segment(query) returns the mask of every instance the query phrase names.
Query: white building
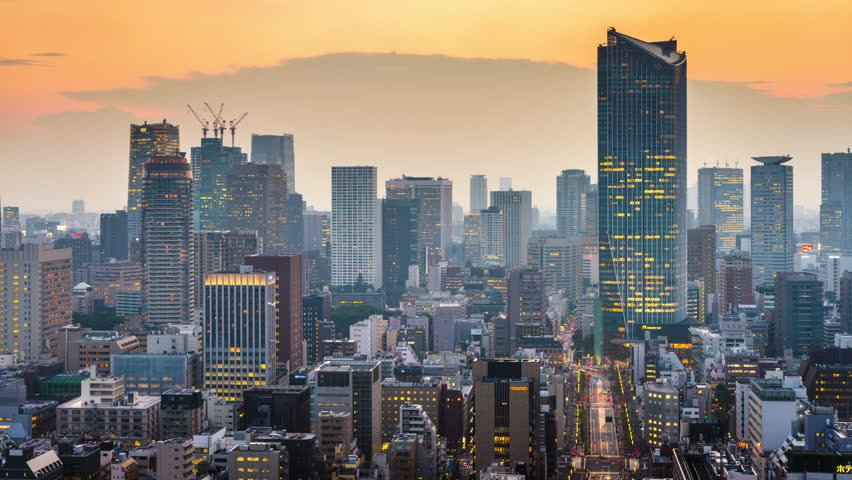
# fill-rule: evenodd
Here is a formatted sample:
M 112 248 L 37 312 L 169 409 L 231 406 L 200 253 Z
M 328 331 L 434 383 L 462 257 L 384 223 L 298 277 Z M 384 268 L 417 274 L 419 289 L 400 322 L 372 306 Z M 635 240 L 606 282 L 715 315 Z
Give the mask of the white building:
M 769 379 L 751 379 L 748 397 L 747 412 L 748 436 L 752 451 L 752 460 L 755 465 L 762 465 L 763 454 L 777 450 L 791 432 L 791 424 L 797 417 L 797 403 L 796 392 L 792 389 L 783 387 L 783 380 Z
M 369 358 L 375 355 L 379 352 L 385 350 L 384 342 L 386 333 L 388 328 L 388 321 L 384 319 L 382 315 L 373 315 L 366 319 L 358 322 L 350 326 L 349 333 L 349 338 L 356 342 L 356 352 L 360 355 L 365 355 Z
M 352 166 L 348 167 L 332 167 L 332 285 L 352 285 L 361 277 L 364 282 L 377 288 L 382 286 L 381 206 L 377 196 L 377 168 L 373 166 Z

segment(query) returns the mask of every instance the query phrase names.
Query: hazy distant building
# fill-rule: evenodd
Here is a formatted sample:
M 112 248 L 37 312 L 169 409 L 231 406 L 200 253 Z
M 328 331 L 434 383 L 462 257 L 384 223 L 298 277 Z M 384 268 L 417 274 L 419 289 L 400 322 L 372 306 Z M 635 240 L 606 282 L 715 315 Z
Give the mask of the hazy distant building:
M 193 275 L 194 271 L 194 237 L 192 216 L 193 208 L 193 179 L 190 164 L 182 154 L 175 156 L 153 156 L 145 165 L 145 172 L 143 177 L 141 206 L 142 220 L 141 246 L 143 270 L 143 286 L 142 290 L 143 320 L 147 325 L 190 322 L 190 311 L 194 301 Z
M 55 248 L 70 248 L 72 252 L 72 272 L 74 284 L 88 281 L 88 276 L 87 265 L 93 261 L 92 255 L 93 251 L 92 242 L 87 233 L 75 233 L 58 239 L 53 242 Z
M 130 143 L 129 166 L 127 212 L 128 218 L 128 237 L 130 242 L 136 242 L 141 239 L 142 221 L 141 206 L 144 165 L 150 157 L 175 155 L 179 150 L 179 127 L 168 123 L 164 119 L 162 123 L 152 124 L 130 125 Z
M 304 235 L 304 239 L 303 243 L 305 252 L 310 252 L 315 251 L 320 255 L 327 258 L 331 258 L 331 216 L 330 212 L 309 211 L 303 213 Z
M 716 294 L 716 231 L 714 225 L 702 225 L 704 226 L 688 230 L 688 279 L 691 280 L 703 279 L 706 294 Z
M 491 207 L 480 212 L 480 255 L 483 263 L 488 264 L 502 266 L 506 266 L 505 227 L 505 217 L 501 209 L 497 207 Z
M 72 200 L 72 206 L 71 213 L 74 215 L 80 215 L 86 213 L 85 204 L 84 200 L 79 199 L 77 200 Z
M 719 286 L 719 300 L 720 314 L 724 315 L 735 313 L 739 305 L 750 305 L 754 303 L 751 259 L 744 255 L 726 256 L 721 259 Z
M 584 170 L 570 169 L 563 170 L 556 180 L 557 197 L 556 201 L 557 211 L 557 230 L 560 237 L 579 237 L 583 235 L 584 227 L 583 196 L 590 187 L 590 178 Z
M 241 265 L 245 265 L 244 258 L 251 255 L 259 254 L 259 241 L 257 233 L 253 231 L 247 232 L 217 232 L 204 231 L 195 233 L 195 270 L 194 274 L 195 286 L 195 304 L 200 307 L 203 303 L 203 282 L 207 274 L 213 273 L 225 270 L 236 270 Z
M 477 213 L 481 210 L 488 208 L 488 186 L 487 177 L 484 175 L 471 175 L 470 182 L 470 213 Z
M 100 215 L 100 253 L 101 261 L 105 262 L 111 259 L 119 261 L 127 260 L 129 251 L 128 228 L 128 219 L 127 212 L 123 210 L 118 210 L 114 213 L 104 213 Z
M 481 215 L 478 210 L 477 213 L 473 213 L 464 215 L 463 250 L 465 262 L 474 265 L 478 265 L 482 263 L 482 250 L 481 245 L 482 239 L 481 235 L 482 231 L 481 219 Z
M 822 153 L 822 190 L 820 212 L 820 232 L 821 250 L 828 252 L 852 252 L 852 150 L 845 153 Z
M 202 138 L 200 147 L 192 147 L 191 152 L 191 158 L 194 186 L 195 230 L 220 231 L 228 229 L 228 220 L 227 197 L 229 192 L 228 177 L 232 168 L 246 162 L 246 156 L 239 147 L 229 147 L 223 145 L 223 138 Z
M 378 288 L 382 286 L 381 243 L 381 208 L 377 195 L 377 168 L 373 166 L 332 167 L 332 284 L 336 286 L 355 284 L 360 278 L 366 283 Z
M 840 296 L 838 300 L 841 332 L 848 333 L 852 333 L 852 272 L 843 272 L 840 282 Z
M 784 164 L 792 159 L 788 156 L 754 157 L 761 165 L 751 166 L 751 255 L 753 267 L 753 279 L 755 283 L 771 282 L 777 272 L 792 272 L 795 247 L 793 232 L 793 167 Z
M 698 169 L 698 211 L 697 224 L 702 225 L 714 225 L 716 229 L 716 250 L 722 252 L 730 252 L 736 250 L 736 235 L 743 232 L 743 170 L 738 168 L 706 167 Z
M 227 183 L 228 198 L 227 203 L 227 229 L 234 231 L 257 231 L 262 241 L 262 252 L 269 254 L 284 254 L 287 249 L 287 210 L 288 192 L 286 184 L 286 178 L 280 165 L 241 164 L 230 170 Z
M 386 196 L 387 200 L 404 199 L 413 199 L 418 201 L 417 221 L 417 243 L 418 263 L 422 275 L 428 274 L 428 269 L 446 256 L 446 249 L 452 241 L 452 181 L 444 178 L 420 177 L 411 177 L 402 175 L 402 178 L 387 180 L 386 185 Z
M 517 345 L 517 339 L 527 333 L 531 336 L 540 336 L 550 334 L 546 313 L 548 306 L 548 302 L 543 271 L 530 268 L 518 268 L 509 272 L 508 285 L 506 300 L 507 305 L 506 309 L 511 325 L 510 335 L 512 339 L 513 350 Z
M 643 325 L 662 325 L 679 323 L 685 318 L 687 273 L 686 257 L 687 97 L 686 54 L 677 51 L 677 40 L 646 42 L 623 34 L 611 28 L 607 33 L 607 43 L 598 47 L 598 167 L 600 267 L 600 289 L 605 333 L 610 336 L 623 327 L 629 337 Z
M 294 254 L 304 252 L 304 201 L 302 195 L 297 193 L 289 193 L 287 198 L 286 217 L 287 224 L 286 229 L 285 253 Z
M 290 193 L 295 193 L 295 169 L 294 138 L 292 134 L 274 135 L 264 135 L 252 134 L 251 159 L 252 163 L 261 164 L 274 164 L 281 165 L 287 178 L 287 191 Z
M 21 226 L 20 219 L 20 211 L 18 206 L 4 206 L 2 209 L 2 218 L 0 218 L 0 227 L 4 230 L 20 230 Z
M 506 191 L 511 190 L 513 186 L 513 182 L 511 177 L 500 177 L 499 180 L 499 190 L 502 191 Z
M 822 283 L 814 274 L 798 272 L 778 272 L 775 278 L 775 310 L 773 316 L 775 324 L 775 340 L 776 352 L 782 352 L 786 348 L 790 348 L 796 356 L 804 354 L 810 349 L 821 347 L 823 342 L 823 324 L 824 324 Z
M 579 238 L 544 237 L 530 239 L 528 246 L 528 258 L 527 263 L 530 268 L 542 271 L 546 288 L 551 291 L 564 291 L 568 299 L 573 300 L 579 298 L 583 293 L 584 280 L 583 275 L 584 264 L 583 257 L 583 241 Z
M 390 290 L 404 290 L 408 280 L 409 266 L 418 264 L 418 210 L 419 200 L 411 199 L 383 199 L 382 204 L 382 251 L 383 285 Z
M 0 323 L 0 354 L 12 354 L 21 362 L 36 361 L 43 355 L 53 355 L 57 347 L 57 335 L 59 330 L 72 323 L 72 278 L 70 249 L 54 249 L 47 245 L 27 244 L 18 248 L 0 250 Z
M 526 249 L 531 234 L 532 192 L 509 190 L 491 192 L 491 206 L 497 208 L 502 212 L 504 227 L 503 241 L 505 252 L 505 266 L 512 268 L 526 264 Z

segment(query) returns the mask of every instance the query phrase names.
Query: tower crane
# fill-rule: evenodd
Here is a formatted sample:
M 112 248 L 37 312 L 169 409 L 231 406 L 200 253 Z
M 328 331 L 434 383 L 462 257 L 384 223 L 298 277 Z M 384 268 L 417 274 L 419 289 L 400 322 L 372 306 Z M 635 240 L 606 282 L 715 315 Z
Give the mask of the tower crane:
M 244 112 L 238 119 L 229 121 L 230 126 L 230 130 L 232 138 L 232 147 L 234 146 L 235 142 L 235 133 L 237 125 L 245 118 L 248 113 L 249 112 Z
M 221 114 L 224 104 L 220 104 L 219 113 L 214 112 L 214 111 L 208 102 L 203 102 L 208 111 L 213 115 L 214 119 L 214 132 L 216 137 L 219 138 L 224 139 L 224 133 L 226 129 L 227 123 L 221 116 Z
M 188 108 L 193 115 L 201 125 L 204 139 L 206 138 L 209 127 L 209 121 L 202 119 L 188 103 L 187 105 Z M 215 135 L 215 130 L 214 133 Z

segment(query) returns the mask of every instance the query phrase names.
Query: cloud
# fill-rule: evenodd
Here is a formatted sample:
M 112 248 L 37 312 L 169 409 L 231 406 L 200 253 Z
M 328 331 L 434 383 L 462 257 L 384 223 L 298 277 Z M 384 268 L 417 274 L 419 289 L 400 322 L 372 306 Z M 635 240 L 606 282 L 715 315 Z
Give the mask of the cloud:
M 828 86 L 835 87 L 852 87 L 852 81 L 848 81 L 850 82 L 845 82 L 833 84 L 831 84 Z
M 32 56 L 47 57 L 62 57 L 67 55 L 65 53 L 57 52 L 43 52 L 39 53 L 34 53 L 30 55 Z
M 43 61 L 27 59 L 0 58 L 0 66 L 47 66 L 50 64 Z

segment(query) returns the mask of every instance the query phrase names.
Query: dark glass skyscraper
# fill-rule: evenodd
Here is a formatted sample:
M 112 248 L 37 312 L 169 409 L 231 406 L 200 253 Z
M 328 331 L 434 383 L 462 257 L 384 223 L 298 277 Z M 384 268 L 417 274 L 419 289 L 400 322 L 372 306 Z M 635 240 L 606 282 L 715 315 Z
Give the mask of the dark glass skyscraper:
M 287 177 L 287 184 L 288 192 L 292 193 L 296 193 L 295 184 L 294 141 L 293 135 L 289 134 L 277 135 L 264 135 L 252 134 L 252 143 L 251 158 L 253 163 L 264 164 L 274 164 L 281 165 Z
M 410 199 L 384 199 L 382 203 L 382 252 L 383 278 L 385 287 L 392 290 L 403 290 L 408 279 L 409 265 L 417 265 L 417 250 L 418 200 Z
M 200 147 L 193 147 L 191 151 L 192 169 L 194 181 L 195 226 L 196 230 L 213 231 L 222 231 L 227 229 L 227 211 L 226 204 L 228 175 L 232 168 L 245 162 L 247 157 L 242 153 L 240 148 L 223 146 L 222 138 L 203 138 Z
M 163 123 L 136 125 L 130 124 L 130 146 L 127 208 L 128 216 L 128 238 L 131 243 L 137 243 L 141 236 L 142 223 L 140 206 L 141 200 L 144 165 L 150 157 L 174 155 L 179 151 L 179 127 L 168 123 L 164 119 Z
M 788 156 L 766 156 L 753 158 L 762 165 L 751 166 L 751 252 L 753 271 L 753 280 L 755 284 L 772 282 L 777 272 L 793 272 L 795 248 L 793 233 L 793 167 L 784 164 L 792 159 Z
M 821 247 L 822 251 L 852 253 L 852 150 L 845 153 L 822 153 L 822 195 L 820 209 L 820 234 Z
M 677 51 L 676 40 L 648 43 L 610 29 L 607 33 L 607 43 L 598 47 L 598 141 L 600 290 L 606 335 L 622 332 L 629 337 L 637 336 L 642 326 L 675 324 L 686 318 L 686 165 L 686 123 L 686 54 Z
M 100 247 L 101 261 L 106 262 L 110 259 L 114 259 L 120 261 L 128 259 L 128 221 L 127 212 L 123 210 L 118 210 L 114 213 L 103 213 L 100 217 Z
M 257 231 L 262 241 L 262 252 L 269 254 L 281 254 L 286 252 L 287 236 L 287 199 L 286 178 L 280 165 L 263 165 L 249 163 L 235 166 L 229 174 L 227 182 L 227 229 L 238 231 Z
M 557 230 L 560 237 L 580 237 L 583 233 L 583 196 L 590 188 L 590 178 L 584 170 L 571 169 L 563 170 L 557 178 Z

